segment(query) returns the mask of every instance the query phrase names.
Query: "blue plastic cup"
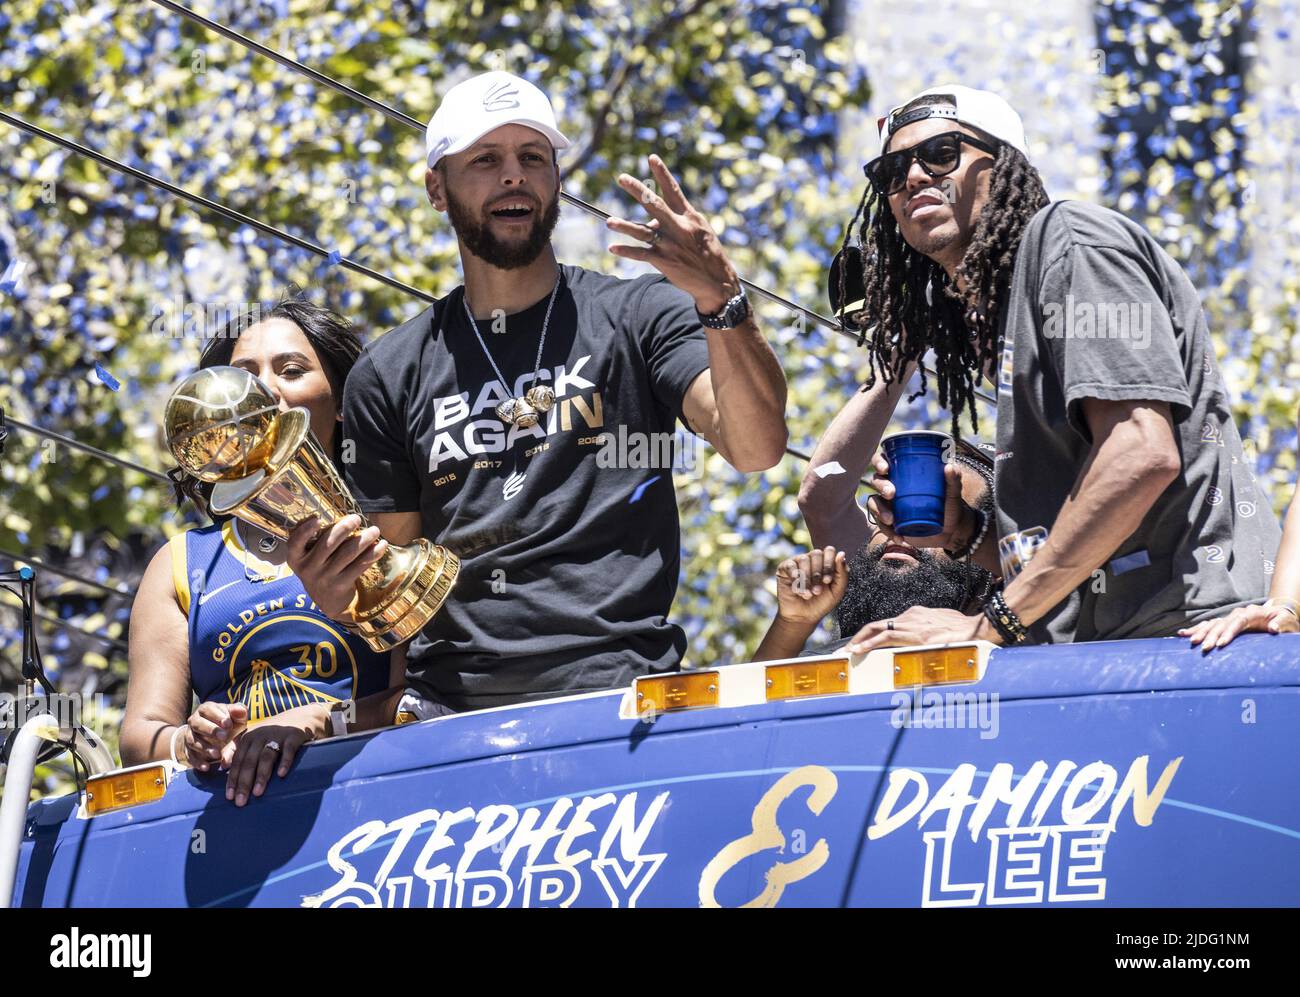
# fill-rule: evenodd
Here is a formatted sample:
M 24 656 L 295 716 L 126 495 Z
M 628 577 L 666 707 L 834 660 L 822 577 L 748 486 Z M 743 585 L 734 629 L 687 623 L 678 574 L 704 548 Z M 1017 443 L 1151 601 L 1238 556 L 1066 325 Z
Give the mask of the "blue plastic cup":
M 952 451 L 951 437 L 947 433 L 932 431 L 910 431 L 891 434 L 880 442 L 889 467 L 889 478 L 895 487 L 893 533 L 908 537 L 929 537 L 941 533 L 944 521 L 945 491 L 944 467 L 946 458 Z

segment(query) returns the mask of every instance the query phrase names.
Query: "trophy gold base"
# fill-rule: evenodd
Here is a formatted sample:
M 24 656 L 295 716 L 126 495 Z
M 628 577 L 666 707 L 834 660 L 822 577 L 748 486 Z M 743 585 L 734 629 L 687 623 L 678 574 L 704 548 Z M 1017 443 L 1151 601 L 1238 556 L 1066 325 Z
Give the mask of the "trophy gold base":
M 358 583 L 357 595 L 350 609 L 351 620 L 339 621 L 350 630 L 358 634 L 376 651 L 387 650 L 413 637 L 439 610 L 450 592 L 459 571 L 460 559 L 450 551 L 423 538 L 417 538 L 413 543 L 402 546 L 390 545 L 378 562 L 364 573 Z
M 261 468 L 243 478 L 215 483 L 209 503 L 212 513 L 235 516 L 285 540 L 300 523 L 315 517 L 323 530 L 352 513 L 361 517 L 364 530 L 369 524 L 310 429 L 306 409 L 296 408 L 277 415 L 278 431 L 274 451 Z M 416 635 L 443 605 L 459 572 L 460 560 L 452 551 L 419 537 L 405 546 L 390 545 L 356 582 L 356 593 L 345 618 L 338 621 L 377 651 L 388 650 Z

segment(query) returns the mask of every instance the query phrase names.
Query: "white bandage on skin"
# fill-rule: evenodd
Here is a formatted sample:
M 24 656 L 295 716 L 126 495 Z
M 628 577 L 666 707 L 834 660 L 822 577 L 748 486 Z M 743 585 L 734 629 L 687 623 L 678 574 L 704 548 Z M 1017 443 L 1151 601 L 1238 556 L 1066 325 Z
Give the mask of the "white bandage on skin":
M 836 461 L 832 461 L 825 464 L 819 465 L 813 469 L 816 474 L 823 479 L 830 475 L 846 473 L 845 469 Z

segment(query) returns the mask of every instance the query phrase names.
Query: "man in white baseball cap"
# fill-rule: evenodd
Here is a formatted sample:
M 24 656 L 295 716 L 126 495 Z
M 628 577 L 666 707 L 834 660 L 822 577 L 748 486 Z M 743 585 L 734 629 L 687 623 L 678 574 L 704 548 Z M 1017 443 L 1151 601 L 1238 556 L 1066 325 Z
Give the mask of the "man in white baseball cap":
M 974 416 L 980 379 L 997 386 L 995 521 L 985 544 L 976 512 L 949 491 L 949 519 L 940 535 L 911 542 L 966 552 L 1003 580 L 979 615 L 922 607 L 864 627 L 848 647 L 859 652 L 885 645 L 985 639 L 1004 644 L 1166 636 L 1264 597 L 1281 532 L 1248 469 L 1197 292 L 1182 269 L 1145 230 L 1117 212 L 1084 202 L 1050 202 L 1037 172 L 1030 164 L 1021 117 L 997 94 L 948 83 L 927 89 L 879 119 L 880 154 L 864 166 L 869 183 L 845 238 L 857 234 L 862 250 L 842 254 L 837 298 L 863 331 L 872 368 L 863 389 L 835 419 L 811 466 L 835 459 L 854 474 L 868 458 L 923 356 L 931 352 L 940 398 L 951 410 L 954 436 L 963 410 Z M 884 477 L 870 505 L 880 522 L 891 524 L 893 486 Z M 830 488 L 810 475 L 801 491 L 801 508 L 817 508 Z M 889 472 L 882 456 L 874 456 L 877 474 Z M 1221 548 L 1233 556 L 1214 559 L 1205 552 Z M 858 269 L 850 281 L 845 260 Z M 844 515 L 862 516 L 855 503 Z
M 410 321 L 368 345 L 344 390 L 343 437 L 355 447 L 347 482 L 376 527 L 349 538 L 360 521 L 345 518 L 310 548 L 311 527 L 291 538 L 289 563 L 325 614 L 346 622 L 355 579 L 377 559 L 387 541 L 402 544 L 423 535 L 460 556 L 460 574 L 445 606 L 407 649 L 407 694 L 400 709 L 405 719 L 618 687 L 640 674 L 677 669 L 686 645 L 684 632 L 666 619 L 679 578 L 680 540 L 672 468 L 653 455 L 671 452 L 679 419 L 742 472 L 769 469 L 784 456 L 786 387 L 781 366 L 757 325 L 734 269 L 716 235 L 657 155 L 649 159 L 659 194 L 625 173 L 618 183 L 649 215 L 643 222 L 610 218 L 608 228 L 646 244 L 610 247 L 617 256 L 651 263 L 660 273 L 625 280 L 557 262 L 549 239 L 558 218 L 561 184 L 556 152 L 569 146 L 545 94 L 527 79 L 489 71 L 450 88 L 427 128 L 425 186 L 431 205 L 449 216 L 459 244 L 465 282 Z
M 467 79 L 449 89 L 426 129 L 426 189 L 432 205 L 446 212 L 459 239 L 469 286 L 490 280 L 495 285 L 489 293 L 506 310 L 525 302 L 536 289 L 512 271 L 530 267 L 548 245 L 560 212 L 557 151 L 569 147 L 569 140 L 559 131 L 551 102 L 537 86 L 522 78 L 503 71 L 491 71 Z M 476 166 L 499 154 L 513 139 L 528 145 L 519 149 L 530 167 L 556 173 L 555 194 L 545 205 L 537 204 L 531 191 L 522 193 L 519 203 L 491 209 L 494 216 L 509 221 L 496 225 L 464 194 L 452 194 L 446 182 L 449 163 L 463 167 L 471 148 L 481 154 L 472 158 Z M 481 261 L 500 272 L 495 276 L 469 259 Z M 483 176 L 482 171 L 461 171 L 471 177 Z
M 1019 115 L 1004 98 L 991 92 L 958 85 L 943 85 L 924 90 L 905 105 L 899 105 L 877 121 L 880 140 L 880 154 L 884 154 L 888 149 L 890 139 L 897 130 L 915 121 L 933 117 L 957 122 L 978 130 L 1011 146 L 1027 157 L 1028 153 L 1023 123 Z M 923 97 L 940 96 L 950 99 L 931 103 L 918 103 Z
M 546 135 L 554 149 L 561 150 L 570 146 L 569 140 L 559 131 L 550 101 L 538 87 L 524 79 L 504 71 L 494 71 L 472 77 L 451 88 L 427 126 L 426 147 L 429 168 L 436 167 L 443 156 L 462 152 L 488 132 L 507 124 L 524 124 Z

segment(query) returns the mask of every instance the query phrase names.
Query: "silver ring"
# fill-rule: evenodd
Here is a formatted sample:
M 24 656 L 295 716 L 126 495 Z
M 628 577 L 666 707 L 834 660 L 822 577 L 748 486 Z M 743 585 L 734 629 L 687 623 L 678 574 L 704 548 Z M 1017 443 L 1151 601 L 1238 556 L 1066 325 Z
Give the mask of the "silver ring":
M 264 750 L 268 749 L 276 751 L 281 751 L 281 746 L 278 741 L 272 740 L 268 740 L 263 746 Z
M 895 630 L 895 622 L 892 618 L 887 621 L 887 630 L 891 631 Z
M 653 246 L 658 244 L 660 240 L 662 235 L 662 231 L 657 228 L 653 230 L 653 236 L 651 240 L 651 245 Z

